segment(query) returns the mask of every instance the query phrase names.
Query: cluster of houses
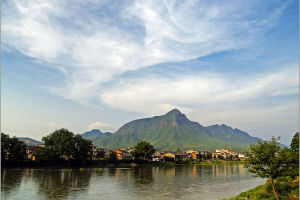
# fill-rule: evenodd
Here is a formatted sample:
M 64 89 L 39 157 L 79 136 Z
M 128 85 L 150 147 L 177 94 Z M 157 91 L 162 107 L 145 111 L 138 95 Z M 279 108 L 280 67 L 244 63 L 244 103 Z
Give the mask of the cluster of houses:
M 236 152 L 226 149 L 222 149 L 218 150 L 218 148 L 212 155 L 213 158 L 217 158 L 217 159 L 221 157 L 221 158 L 226 159 L 232 159 L 236 158 L 241 159 L 245 159 L 245 155 L 244 153 L 240 153 Z
M 39 144 L 35 146 L 26 145 L 26 151 L 27 159 L 35 161 L 36 160 L 36 156 L 38 151 L 41 147 L 45 147 L 44 146 L 43 144 Z
M 245 159 L 245 154 L 243 153 L 239 153 L 226 149 L 222 149 L 220 150 L 216 150 L 216 152 L 211 153 L 207 151 L 202 151 L 188 150 L 184 152 L 156 152 L 153 156 L 152 161 L 157 161 L 174 160 L 178 159 L 179 160 L 184 160 L 182 159 L 191 160 L 210 160 L 225 159 L 236 160 L 240 159 Z
M 211 153 L 207 151 L 201 151 L 189 150 L 181 152 L 155 152 L 152 156 L 152 161 L 157 162 L 171 161 L 180 160 L 217 160 L 221 159 L 240 160 L 245 159 L 245 154 L 232 151 L 228 149 L 217 149 L 215 152 Z M 129 159 L 133 158 L 134 147 L 119 149 L 112 150 L 99 148 L 93 145 L 92 152 L 92 159 L 97 160 L 103 158 L 109 158 L 112 151 L 115 151 L 118 160 Z M 36 146 L 26 146 L 26 150 L 27 158 L 31 160 L 36 160 L 36 155 L 39 149 L 45 145 L 40 144 Z

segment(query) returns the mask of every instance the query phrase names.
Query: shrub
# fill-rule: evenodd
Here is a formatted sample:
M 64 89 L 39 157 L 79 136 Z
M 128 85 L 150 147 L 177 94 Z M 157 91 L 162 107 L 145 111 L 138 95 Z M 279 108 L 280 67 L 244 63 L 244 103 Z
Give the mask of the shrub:
M 284 195 L 290 193 L 292 190 L 292 183 L 290 178 L 286 177 L 280 177 L 275 180 L 275 186 L 276 190 L 280 193 L 278 194 Z

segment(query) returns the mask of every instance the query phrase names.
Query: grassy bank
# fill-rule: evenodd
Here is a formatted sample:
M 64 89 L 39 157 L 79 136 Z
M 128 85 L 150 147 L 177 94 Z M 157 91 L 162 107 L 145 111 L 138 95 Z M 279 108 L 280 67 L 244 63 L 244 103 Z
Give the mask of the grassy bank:
M 274 182 L 276 190 L 278 193 L 279 198 L 282 200 L 298 200 L 299 198 L 299 177 L 292 179 L 288 177 L 280 177 L 276 179 L 275 178 Z M 272 185 L 270 180 L 268 179 L 264 185 L 261 185 L 242 193 L 235 197 L 233 197 L 229 199 L 223 199 L 226 200 L 273 200 L 277 200 L 276 199 L 272 191 Z

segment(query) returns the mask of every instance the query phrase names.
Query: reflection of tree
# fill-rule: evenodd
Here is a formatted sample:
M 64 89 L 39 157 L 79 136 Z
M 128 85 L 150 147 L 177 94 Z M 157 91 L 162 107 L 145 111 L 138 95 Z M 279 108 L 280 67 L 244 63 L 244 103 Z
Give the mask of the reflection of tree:
M 86 170 L 82 172 L 81 172 L 77 170 L 70 171 L 58 170 L 35 170 L 34 172 L 34 176 L 38 182 L 39 186 L 39 191 L 40 195 L 44 195 L 47 199 L 65 199 L 69 194 L 71 190 L 75 188 L 77 189 L 84 190 L 89 186 L 92 172 L 91 170 Z
M 134 182 L 136 185 L 147 185 L 152 183 L 153 181 L 152 167 L 140 167 L 142 168 L 136 167 L 138 168 L 133 168 L 133 172 Z
M 2 168 L 1 173 L 1 191 L 2 195 L 0 196 L 4 197 L 4 199 L 8 198 L 8 195 L 15 195 L 10 191 L 17 190 L 18 187 L 20 187 L 22 179 L 23 174 L 23 170 L 18 170 Z

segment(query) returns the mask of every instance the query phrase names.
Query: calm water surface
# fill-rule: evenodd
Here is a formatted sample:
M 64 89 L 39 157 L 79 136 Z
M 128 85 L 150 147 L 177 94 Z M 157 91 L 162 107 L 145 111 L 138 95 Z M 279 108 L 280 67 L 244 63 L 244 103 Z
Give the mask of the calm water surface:
M 118 200 L 124 199 L 129 200 L 152 199 L 183 199 L 187 200 L 192 199 L 202 200 L 219 199 L 229 197 L 264 183 L 264 179 L 253 178 L 242 165 L 227 165 L 223 166 L 215 165 L 209 165 L 207 166 L 183 166 L 161 167 L 112 168 L 104 168 L 101 172 L 96 168 L 89 168 L 82 172 L 77 169 L 70 171 L 66 171 L 63 169 L 30 169 L 26 168 L 16 169 L 2 169 L 1 175 L 1 199 L 10 200 L 27 200 L 52 199 L 50 200 L 75 199 L 82 200 L 89 199 Z

